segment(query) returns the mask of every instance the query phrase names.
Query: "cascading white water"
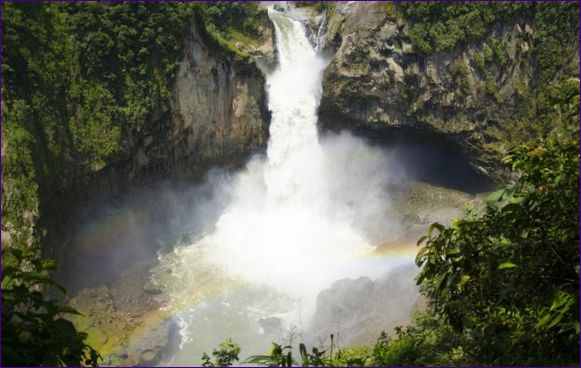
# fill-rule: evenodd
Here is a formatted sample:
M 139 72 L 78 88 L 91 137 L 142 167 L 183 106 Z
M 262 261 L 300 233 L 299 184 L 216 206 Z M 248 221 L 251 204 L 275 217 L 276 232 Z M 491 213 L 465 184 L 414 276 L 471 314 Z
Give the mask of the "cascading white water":
M 317 294 L 337 279 L 364 276 L 377 277 L 386 271 L 389 261 L 370 259 L 376 229 L 381 229 L 381 239 L 398 227 L 389 218 L 389 203 L 384 186 L 389 181 L 388 166 L 384 153 L 348 136 L 340 136 L 321 142 L 317 130 L 317 110 L 322 92 L 322 73 L 326 65 L 309 42 L 301 23 L 271 9 L 269 15 L 275 26 L 279 66 L 266 80 L 272 116 L 267 156 L 255 156 L 231 183 L 215 185 L 216 196 L 229 197 L 230 201 L 216 222 L 214 231 L 193 244 L 176 247 L 173 251 L 160 257 L 160 265 L 153 278 L 163 286 L 168 300 L 168 314 L 178 316 L 183 340 L 180 350 L 173 359 L 163 364 L 190 364 L 198 362 L 203 351 L 209 352 L 227 337 L 231 337 L 243 346 L 244 355 L 265 353 L 270 341 L 280 341 L 285 328 L 295 324 L 301 331 L 315 310 Z
M 318 57 L 306 36 L 302 24 L 275 11 L 271 11 L 271 18 L 275 26 L 280 63 L 278 69 L 267 77 L 269 104 L 272 116 L 266 161 L 256 171 L 257 177 L 250 171 L 250 178 L 264 182 L 256 187 L 265 192 L 259 196 L 249 195 L 245 181 L 249 179 L 244 173 L 234 200 L 218 221 L 213 239 L 214 247 L 218 249 L 216 262 L 254 282 L 266 282 L 281 287 L 285 290 L 303 293 L 305 288 L 312 289 L 314 283 L 330 283 L 326 275 L 335 276 L 330 268 L 347 267 L 343 261 L 353 256 L 370 250 L 362 236 L 353 231 L 349 218 L 341 218 L 345 213 L 329 195 L 330 176 L 326 175 L 325 156 L 319 143 L 317 131 L 317 110 L 321 95 L 321 78 L 325 63 Z M 297 275 L 289 276 L 289 264 Z M 224 254 L 232 255 L 229 259 L 223 259 Z
M 269 205 L 274 205 L 277 201 L 288 202 L 295 201 L 312 189 L 308 178 L 319 171 L 321 157 L 316 124 L 317 118 L 316 114 L 321 94 L 321 75 L 325 65 L 317 55 L 306 37 L 301 23 L 290 19 L 272 10 L 271 17 L 275 25 L 279 59 L 279 68 L 268 77 L 267 85 L 269 97 L 269 107 L 272 112 L 272 119 L 270 127 L 270 139 L 268 145 L 268 166 L 265 175 Z M 306 166 L 304 161 L 307 156 L 313 162 Z

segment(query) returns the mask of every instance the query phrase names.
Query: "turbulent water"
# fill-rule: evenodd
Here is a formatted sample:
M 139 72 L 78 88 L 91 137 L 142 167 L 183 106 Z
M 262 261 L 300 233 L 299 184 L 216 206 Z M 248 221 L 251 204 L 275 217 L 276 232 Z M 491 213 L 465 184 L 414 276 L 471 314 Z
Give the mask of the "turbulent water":
M 411 254 L 400 257 L 380 257 L 371 252 L 378 243 L 395 237 L 400 228 L 390 212 L 390 205 L 385 186 L 390 183 L 389 162 L 384 153 L 348 135 L 342 135 L 320 138 L 317 129 L 317 112 L 322 90 L 322 73 L 326 64 L 308 40 L 302 23 L 270 9 L 269 14 L 275 26 L 279 65 L 267 78 L 269 105 L 272 115 L 267 154 L 254 156 L 242 171 L 229 180 L 213 180 L 214 197 L 226 198 L 217 220 L 206 233 L 193 234 L 197 241 L 183 242 L 171 251 L 160 255 L 160 266 L 154 271 L 154 281 L 163 286 L 166 302 L 165 312 L 179 322 L 182 339 L 180 348 L 172 359 L 162 363 L 178 365 L 198 364 L 203 351 L 209 352 L 228 336 L 243 346 L 242 356 L 266 352 L 271 341 L 315 341 L 309 328 L 317 306 L 317 295 L 336 280 L 364 276 L 378 278 L 393 265 L 410 262 Z

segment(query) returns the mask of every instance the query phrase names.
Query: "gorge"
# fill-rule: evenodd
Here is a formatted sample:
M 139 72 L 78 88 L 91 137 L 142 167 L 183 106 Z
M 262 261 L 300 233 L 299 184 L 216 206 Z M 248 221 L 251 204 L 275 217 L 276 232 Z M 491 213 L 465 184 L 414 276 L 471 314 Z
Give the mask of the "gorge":
M 264 353 L 272 342 L 293 346 L 293 355 L 299 357 L 298 342 L 327 351 L 373 345 L 383 331 L 396 340 L 395 327 L 413 325 L 413 313 L 431 311 L 435 304 L 416 286 L 418 242 L 434 221 L 452 227 L 466 214 L 484 213 L 489 192 L 520 180 L 520 175 L 502 166 L 501 160 L 515 145 L 554 129 L 533 119 L 569 116 L 566 108 L 547 109 L 545 101 L 560 95 L 577 75 L 579 52 L 573 33 L 555 36 L 552 17 L 578 13 L 578 8 L 518 8 L 486 10 L 483 34 L 456 39 L 451 46 L 441 46 L 434 30 L 425 34 L 429 47 L 418 42 L 419 25 L 441 24 L 428 16 L 436 7 L 374 2 L 264 2 L 260 4 L 133 4 L 78 4 L 46 7 L 9 5 L 3 10 L 13 19 L 54 25 L 53 41 L 44 49 L 79 63 L 79 68 L 53 67 L 63 74 L 49 80 L 28 61 L 26 73 L 15 62 L 35 53 L 7 48 L 3 96 L 3 198 L 2 245 L 37 249 L 58 262 L 54 277 L 69 291 L 68 304 L 82 313 L 69 318 L 101 355 L 100 365 L 197 365 L 227 337 L 242 346 L 241 358 Z M 549 70 L 539 50 L 559 38 L 566 55 L 557 71 Z M 25 27 L 14 21 L 14 29 L 2 27 L 5 39 L 27 50 Z M 140 44 L 127 42 L 136 35 L 124 13 L 147 19 Z M 473 16 L 481 11 L 475 6 L 457 10 Z M 52 82 L 58 92 L 41 94 Z M 123 48 L 137 59 L 120 56 Z M 551 83 L 539 79 L 551 71 Z M 46 109 L 51 102 L 64 108 Z

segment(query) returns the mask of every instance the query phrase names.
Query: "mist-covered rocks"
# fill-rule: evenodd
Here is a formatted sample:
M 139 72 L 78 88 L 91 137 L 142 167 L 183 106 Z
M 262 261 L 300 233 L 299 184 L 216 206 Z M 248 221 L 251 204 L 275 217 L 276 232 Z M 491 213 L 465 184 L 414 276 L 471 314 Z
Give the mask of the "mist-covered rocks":
M 312 320 L 310 333 L 323 341 L 333 335 L 337 347 L 355 346 L 373 343 L 382 331 L 392 333 L 395 327 L 409 323 L 412 313 L 418 309 L 422 302 L 418 289 L 414 282 L 414 278 L 418 270 L 414 264 L 408 264 L 393 268 L 388 274 L 376 280 L 365 277 L 354 279 L 344 279 L 336 281 L 331 287 L 321 292 L 317 299 L 317 308 Z

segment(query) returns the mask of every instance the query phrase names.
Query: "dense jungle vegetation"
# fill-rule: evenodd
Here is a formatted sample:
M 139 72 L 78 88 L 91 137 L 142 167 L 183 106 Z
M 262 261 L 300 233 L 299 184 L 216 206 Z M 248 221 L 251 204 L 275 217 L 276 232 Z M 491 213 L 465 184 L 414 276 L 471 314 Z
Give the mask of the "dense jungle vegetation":
M 80 3 L 2 3 L 2 74 L 3 78 L 2 93 L 2 228 L 11 238 L 3 237 L 3 252 L 2 295 L 3 307 L 2 364 L 7 365 L 69 365 L 96 364 L 96 353 L 83 343 L 84 334 L 77 331 L 62 315 L 76 312 L 57 300 L 47 299 L 45 291 L 55 283 L 48 276 L 53 266 L 49 262 L 39 259 L 42 253 L 42 235 L 36 224 L 43 211 L 43 199 L 55 191 L 63 191 L 70 182 L 91 174 L 124 157 L 135 143 L 135 132 L 139 131 L 161 103 L 169 98 L 169 91 L 182 55 L 182 38 L 195 17 L 204 25 L 207 37 L 218 46 L 229 46 L 223 51 L 229 53 L 238 52 L 230 42 L 234 34 L 251 38 L 256 32 L 256 17 L 258 8 L 256 3 L 205 4 L 201 3 L 166 3 L 154 4 L 134 3 Z
M 428 54 L 433 52 L 448 51 L 468 42 L 482 39 L 494 24 L 506 22 L 511 19 L 534 19 L 536 29 L 534 52 L 540 73 L 536 80 L 536 84 L 531 86 L 536 97 L 529 101 L 531 119 L 542 125 L 543 119 L 538 119 L 539 115 L 552 113 L 552 103 L 558 93 L 555 87 L 564 81 L 568 76 L 577 74 L 577 68 L 571 69 L 571 65 L 562 56 L 562 50 L 572 46 L 570 35 L 579 33 L 579 7 L 574 3 L 551 4 L 546 2 L 534 3 L 490 3 L 483 6 L 477 3 L 465 3 L 461 4 L 441 3 L 402 3 L 396 12 L 391 5 L 388 11 L 413 22 L 410 36 L 414 45 L 420 53 Z M 502 40 L 494 40 L 492 49 L 486 49 L 480 59 L 476 61 L 482 71 L 486 71 L 486 65 L 492 63 L 503 65 L 507 62 L 506 47 Z M 495 89 L 492 79 L 487 87 L 492 93 Z M 546 134 L 552 125 L 548 123 L 548 128 L 541 134 Z M 554 84 L 556 76 L 559 81 Z
M 504 162 L 518 180 L 492 195 L 485 213 L 468 213 L 448 228 L 434 223 L 420 243 L 417 264 L 423 268 L 416 281 L 430 304 L 427 311 L 416 316 L 410 326 L 398 328 L 393 339 L 382 333 L 374 346 L 320 350 L 299 346 L 300 357 L 294 356 L 289 347 L 274 344 L 268 355 L 251 357 L 246 362 L 270 366 L 307 365 L 579 365 L 579 71 L 567 69 L 561 54 L 573 32 L 579 32 L 578 3 L 555 5 L 546 3 L 496 4 L 409 3 L 387 8 L 412 22 L 411 38 L 418 53 L 445 51 L 486 35 L 489 25 L 516 17 L 534 18 L 538 29 L 535 53 L 540 72 L 536 85 L 531 86 L 531 123 L 541 134 L 513 148 Z M 66 305 L 65 290 L 50 278 L 55 263 L 42 258 L 42 232 L 35 225 L 42 214 L 42 199 L 83 176 L 89 176 L 126 155 L 134 144 L 135 136 L 163 101 L 167 101 L 182 54 L 182 39 L 193 18 L 202 22 L 207 39 L 226 54 L 243 61 L 248 57 L 235 42 L 250 42 L 257 35 L 256 3 L 117 3 L 2 3 L 2 229 L 11 239 L 2 238 L 2 365 L 98 365 L 99 354 L 85 343 L 86 335 L 70 324 L 65 315 L 77 312 Z M 227 340 L 204 360 L 207 366 L 226 366 L 235 363 L 245 348 Z M 482 63 L 503 63 L 501 44 Z

